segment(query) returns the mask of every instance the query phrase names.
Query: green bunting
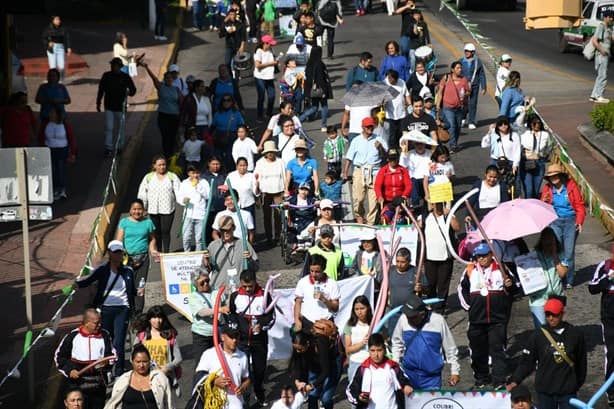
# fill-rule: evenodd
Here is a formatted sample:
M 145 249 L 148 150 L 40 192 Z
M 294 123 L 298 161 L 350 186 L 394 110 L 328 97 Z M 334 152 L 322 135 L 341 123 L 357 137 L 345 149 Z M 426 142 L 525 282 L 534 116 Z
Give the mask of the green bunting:
M 32 337 L 33 335 L 31 330 L 27 331 L 24 342 L 23 353 L 23 354 L 24 359 L 29 351 L 32 341 Z

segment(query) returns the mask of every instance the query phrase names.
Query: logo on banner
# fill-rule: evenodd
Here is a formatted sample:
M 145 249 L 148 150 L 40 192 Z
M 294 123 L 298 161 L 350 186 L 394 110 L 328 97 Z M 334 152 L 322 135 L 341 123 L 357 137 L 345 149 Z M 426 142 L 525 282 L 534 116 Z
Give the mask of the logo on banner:
M 421 409 L 463 409 L 463 406 L 456 401 L 448 398 L 436 398 L 429 401 L 422 405 Z
M 180 288 L 179 284 L 170 284 L 169 287 L 169 294 L 175 295 L 176 294 L 180 294 Z
M 180 293 L 183 294 L 190 294 L 191 292 L 191 284 L 189 283 L 185 284 L 180 284 Z

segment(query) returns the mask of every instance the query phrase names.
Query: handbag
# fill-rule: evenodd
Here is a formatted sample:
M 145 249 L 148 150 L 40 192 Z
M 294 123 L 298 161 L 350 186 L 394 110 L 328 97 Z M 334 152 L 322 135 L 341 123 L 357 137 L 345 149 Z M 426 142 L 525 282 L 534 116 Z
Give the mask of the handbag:
M 449 131 L 442 126 L 443 125 L 438 125 L 437 133 L 438 137 L 438 142 L 441 143 L 446 143 L 450 141 L 450 136 Z
M 535 170 L 536 169 L 538 164 L 538 160 L 536 159 L 526 159 L 526 156 L 524 159 L 523 166 L 524 170 L 529 171 Z M 532 152 L 535 152 L 535 149 L 537 144 L 535 138 L 534 134 L 533 136 L 533 143 Z M 539 144 L 541 145 L 541 132 L 540 130 L 540 134 L 539 138 L 540 138 Z M 523 156 L 525 155 L 523 150 Z
M 311 98 L 315 98 L 319 99 L 324 98 L 324 90 L 316 85 L 314 81 L 314 83 L 313 88 L 312 88 L 310 96 Z

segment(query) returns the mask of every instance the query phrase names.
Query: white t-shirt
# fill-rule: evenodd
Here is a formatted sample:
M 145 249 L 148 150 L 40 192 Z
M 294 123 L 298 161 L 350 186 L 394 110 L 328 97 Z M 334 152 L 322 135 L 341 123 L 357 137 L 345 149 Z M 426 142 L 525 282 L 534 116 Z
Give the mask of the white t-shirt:
M 281 152 L 281 158 L 286 166 L 292 159 L 296 158 L 296 153 L 294 147 L 295 143 L 301 138 L 296 134 L 289 138 L 285 134 L 281 133 L 278 136 L 278 148 Z
M 183 199 L 188 198 L 189 202 L 185 210 L 186 218 L 200 220 L 204 218 L 206 213 L 207 202 L 209 197 L 209 183 L 204 179 L 200 179 L 195 187 L 189 177 L 183 181 L 181 183 L 177 200 L 181 206 L 186 206 Z
M 376 106 L 361 106 L 351 107 L 346 105 L 344 110 L 348 110 L 350 115 L 349 122 L 349 133 L 362 133 L 362 120 L 367 117 L 371 117 L 371 110 Z
M 425 170 L 430 162 L 430 153 L 427 149 L 421 154 L 417 153 L 413 148 L 409 153 L 408 158 L 408 162 L 407 167 L 411 178 L 422 179 L 428 174 Z
M 353 345 L 362 343 L 364 338 L 369 332 L 369 324 L 363 323 L 359 321 L 354 327 L 351 327 L 351 332 L 350 336 L 352 344 Z M 357 363 L 361 363 L 369 357 L 369 353 L 366 347 L 362 349 L 349 355 L 350 361 Z
M 248 171 L 253 171 L 254 167 L 254 154 L 258 153 L 257 149 L 257 145 L 255 144 L 254 140 L 247 136 L 244 140 L 237 138 L 233 144 L 232 150 L 232 154 L 235 164 L 239 157 L 243 157 L 246 158 L 248 163 Z
M 239 206 L 243 209 L 249 207 L 255 203 L 255 180 L 252 172 L 248 172 L 241 176 L 238 171 L 235 170 L 228 174 L 227 178 L 229 179 L 233 187 L 237 192 L 239 196 Z
M 387 119 L 398 120 L 407 117 L 407 111 L 405 101 L 409 94 L 405 81 L 399 78 L 397 81 L 396 85 L 391 85 L 387 77 L 384 82 L 388 85 L 397 90 L 399 93 L 395 98 L 387 102 L 385 106 Z
M 274 79 L 274 74 L 275 66 L 270 66 L 259 69 L 254 66 L 254 70 L 253 74 L 254 78 L 269 80 Z M 254 54 L 254 61 L 258 61 L 263 64 L 271 63 L 275 61 L 275 57 L 271 51 L 265 51 L 258 47 Z
M 109 293 L 108 297 L 104 300 L 103 305 L 106 306 L 129 306 L 129 303 L 125 281 L 121 275 L 116 279 L 117 274 L 112 271 L 110 273 L 108 282 L 103 294 Z M 114 280 L 115 282 L 110 292 L 109 289 Z
M 491 209 L 496 207 L 500 204 L 501 200 L 500 193 L 500 187 L 498 184 L 491 188 L 485 181 L 482 181 L 479 196 L 479 203 L 480 209 Z
M 283 161 L 279 158 L 272 162 L 263 157 L 257 161 L 255 166 L 254 175 L 258 175 L 258 179 L 260 190 L 264 193 L 269 193 L 274 194 L 283 192 L 284 188 L 285 172 L 285 166 Z
M 340 292 L 338 284 L 335 280 L 329 278 L 324 282 L 312 284 L 312 279 L 309 274 L 298 281 L 295 291 L 295 296 L 303 298 L 301 309 L 301 315 L 309 321 L 314 322 L 320 319 L 328 319 L 334 315 L 322 301 L 318 300 L 313 297 L 315 291 L 318 290 L 329 300 L 340 300 Z
M 47 147 L 52 148 L 63 148 L 68 146 L 68 142 L 66 129 L 63 123 L 59 123 L 49 122 L 45 128 L 45 143 Z
M 233 220 L 235 227 L 234 234 L 233 234 L 235 238 L 240 239 L 242 238 L 241 230 L 238 213 L 230 211 L 226 209 L 217 213 L 211 228 L 219 231 L 219 223 L 222 217 L 226 216 L 230 216 Z M 254 230 L 254 221 L 252 216 L 249 212 L 244 210 L 240 210 L 241 217 L 244 223 L 247 230 Z
M 211 124 L 212 118 L 212 109 L 210 100 L 206 97 L 202 96 L 199 100 L 196 95 L 193 95 L 194 100 L 195 98 L 197 108 L 195 125 L 200 126 L 206 126 Z
M 294 396 L 294 402 L 289 406 L 286 405 L 281 399 L 275 402 L 271 407 L 271 409 L 300 409 L 305 399 L 304 395 L 300 392 L 297 392 Z
M 504 89 L 507 84 L 507 80 L 509 76 L 510 72 L 510 70 L 500 65 L 497 71 L 496 76 L 496 80 L 497 84 L 495 92 L 495 96 L 501 97 L 499 96 L 501 96 Z
M 440 163 L 434 163 L 432 167 L 431 164 L 432 162 L 427 163 L 425 167 L 423 167 L 423 171 L 429 177 L 428 185 L 451 182 L 447 175 L 449 172 L 451 176 L 455 175 L 454 167 L 451 161 L 448 161 L 442 164 Z
M 184 142 L 183 151 L 186 161 L 191 162 L 200 162 L 201 158 L 201 151 L 204 141 L 198 139 L 193 141 L 188 139 Z
M 237 348 L 234 353 L 230 354 L 223 352 L 228 366 L 233 383 L 238 387 L 243 379 L 249 378 L 249 365 L 247 355 Z M 216 352 L 215 348 L 208 348 L 201 356 L 195 372 L 204 371 L 211 373 L 217 372 L 221 370 L 222 366 Z M 226 388 L 227 398 L 225 409 L 243 409 L 243 399 L 242 395 L 236 395 L 230 388 Z
M 429 213 L 426 218 L 425 225 L 425 232 L 426 256 L 427 260 L 436 261 L 446 261 L 449 257 L 449 253 L 446 241 L 446 237 L 445 235 L 448 230 L 446 228 L 446 220 L 443 214 L 436 218 L 433 213 Z

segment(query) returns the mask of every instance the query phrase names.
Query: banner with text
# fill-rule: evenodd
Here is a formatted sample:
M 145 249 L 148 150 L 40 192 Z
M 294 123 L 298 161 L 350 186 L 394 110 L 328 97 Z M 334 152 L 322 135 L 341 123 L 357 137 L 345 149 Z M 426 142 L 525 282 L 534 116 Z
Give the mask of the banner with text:
M 416 391 L 406 398 L 406 408 L 427 409 L 497 409 L 509 408 L 511 406 L 509 393 L 505 392 L 485 391 L 472 391 L 468 392 L 452 391 Z
M 161 254 L 160 260 L 163 290 L 165 297 L 167 303 L 191 322 L 191 314 L 189 310 L 189 297 L 190 293 L 195 291 L 191 278 L 191 273 L 196 269 L 200 267 L 202 263 L 202 257 L 203 251 L 197 252 L 184 252 Z
M 290 359 L 292 348 L 289 330 L 294 322 L 293 310 L 294 308 L 294 288 L 288 289 L 276 289 L 273 294 L 281 296 L 276 306 L 276 321 L 274 326 L 268 333 L 269 337 L 268 348 L 268 359 Z M 352 304 L 355 297 L 359 295 L 365 295 L 373 306 L 373 278 L 369 276 L 361 276 L 338 281 L 341 295 L 340 302 L 340 308 L 334 320 L 341 334 L 345 325 L 350 316 Z
M 354 257 L 360 245 L 360 237 L 367 231 L 371 231 L 376 230 L 382 237 L 383 245 L 387 251 L 390 247 L 390 242 L 392 235 L 392 226 L 376 226 L 370 227 L 364 226 L 342 226 L 340 234 L 340 246 L 343 253 L 344 261 L 346 268 L 352 265 Z M 396 229 L 395 237 L 401 237 L 401 242 L 399 248 L 404 247 L 409 248 L 411 255 L 412 265 L 416 265 L 417 255 L 418 232 L 415 226 L 411 225 L 398 225 Z M 393 265 L 395 262 L 393 256 Z

